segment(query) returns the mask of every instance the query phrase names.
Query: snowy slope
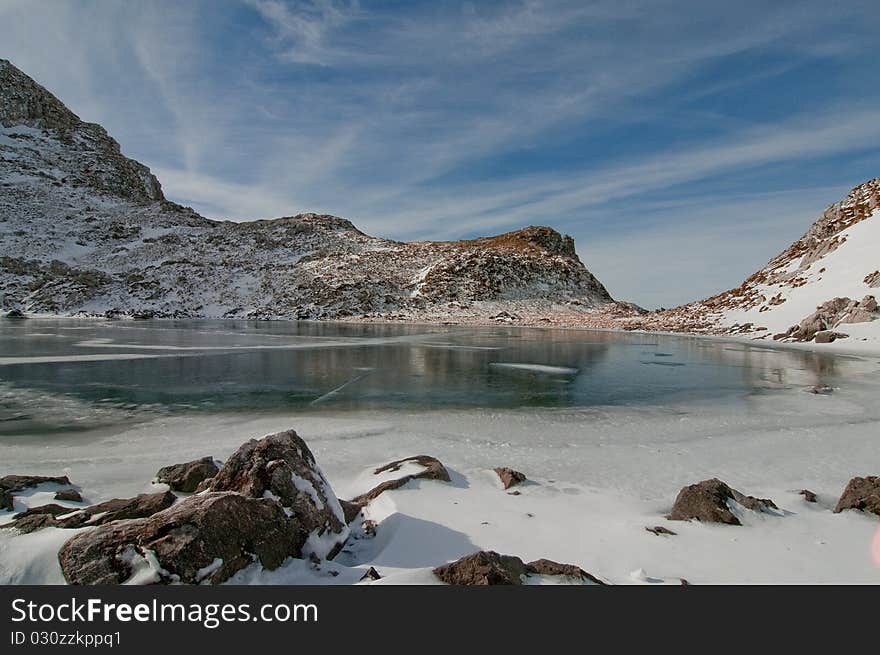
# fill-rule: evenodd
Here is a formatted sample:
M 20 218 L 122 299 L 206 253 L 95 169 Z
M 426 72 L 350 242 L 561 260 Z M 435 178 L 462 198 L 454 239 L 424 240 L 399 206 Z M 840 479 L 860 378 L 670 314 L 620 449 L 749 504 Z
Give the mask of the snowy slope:
M 853 188 L 845 199 L 830 206 L 802 237 L 736 288 L 706 299 L 672 309 L 621 318 L 621 326 L 626 328 L 714 334 L 738 335 L 754 339 L 788 343 L 805 342 L 825 348 L 874 351 L 880 348 L 880 324 L 876 301 L 880 287 L 880 177 Z M 816 340 L 816 333 L 835 333 L 833 343 L 822 343 L 823 335 Z
M 50 93 L 5 60 L 0 60 L 0 306 L 32 313 L 134 315 L 166 317 L 337 318 L 350 316 L 415 318 L 453 303 L 453 311 L 474 302 L 565 301 L 584 308 L 612 301 L 607 292 L 577 258 L 572 240 L 547 227 L 531 227 L 495 237 L 467 241 L 402 243 L 368 236 L 340 217 L 311 214 L 241 223 L 211 221 L 164 198 L 158 181 L 144 165 L 122 156 L 119 146 L 100 126 L 83 122 Z

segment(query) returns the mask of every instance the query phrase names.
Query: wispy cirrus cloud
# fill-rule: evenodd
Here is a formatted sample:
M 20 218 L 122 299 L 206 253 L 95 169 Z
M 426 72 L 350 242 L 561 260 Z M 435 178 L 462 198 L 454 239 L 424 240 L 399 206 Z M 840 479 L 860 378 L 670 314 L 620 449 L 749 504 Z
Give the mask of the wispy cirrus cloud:
M 215 218 L 245 219 L 315 210 L 347 216 L 367 231 L 396 238 L 455 238 L 542 222 L 572 233 L 612 291 L 648 305 L 667 304 L 736 283 L 750 271 L 751 261 L 728 258 L 696 279 L 684 269 L 703 266 L 693 235 L 672 267 L 645 258 L 615 257 L 596 247 L 646 254 L 667 235 L 723 232 L 730 251 L 757 251 L 755 238 L 727 224 L 755 198 L 766 209 L 765 233 L 787 238 L 792 207 L 804 212 L 803 225 L 838 195 L 820 196 L 878 174 L 878 72 L 871 65 L 880 14 L 875 3 L 858 0 L 834 7 L 814 0 L 794 4 L 747 1 L 731 6 L 682 0 L 668 2 L 543 0 L 450 3 L 257 0 L 181 3 L 159 0 L 122 6 L 107 0 L 74 0 L 60 5 L 0 0 L 0 56 L 7 56 L 54 91 L 85 118 L 104 123 L 129 154 L 156 168 L 169 195 Z

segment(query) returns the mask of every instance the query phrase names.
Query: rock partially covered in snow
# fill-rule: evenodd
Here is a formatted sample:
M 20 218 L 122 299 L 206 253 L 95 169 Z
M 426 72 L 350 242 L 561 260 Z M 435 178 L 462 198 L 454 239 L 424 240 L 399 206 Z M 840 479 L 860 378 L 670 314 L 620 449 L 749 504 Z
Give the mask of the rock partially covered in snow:
M 52 483 L 62 485 L 70 485 L 70 480 L 65 476 L 53 476 L 53 477 L 29 475 L 8 475 L 0 478 L 0 510 L 9 510 L 13 509 L 13 496 L 18 492 L 46 483 Z
M 880 516 L 880 476 L 867 476 L 865 477 L 854 477 L 849 481 L 834 510 L 835 513 L 850 509 L 862 510 Z
M 257 560 L 266 569 L 275 569 L 289 556 L 301 556 L 300 547 L 306 538 L 296 519 L 288 517 L 276 501 L 250 498 L 237 493 L 204 493 L 190 497 L 148 518 L 117 521 L 78 534 L 64 544 L 59 553 L 59 560 L 64 577 L 69 583 L 83 585 L 128 583 L 133 584 L 203 583 L 218 584 Z
M 839 338 L 847 337 L 846 334 L 836 332 L 831 329 L 840 325 L 868 322 L 876 319 L 877 303 L 875 297 L 869 295 L 859 301 L 844 297 L 838 297 L 830 300 L 818 306 L 815 312 L 803 319 L 797 326 L 793 326 L 785 333 L 774 335 L 774 338 L 790 338 L 797 341 L 808 341 L 813 340 L 817 343 L 830 343 Z
M 438 480 L 447 482 L 451 481 L 448 471 L 441 462 L 432 456 L 424 455 L 419 455 L 395 461 L 378 468 L 374 472 L 375 476 L 385 473 L 399 471 L 404 466 L 411 463 L 420 466 L 424 470 L 414 473 L 406 474 L 391 480 L 386 480 L 369 491 L 354 498 L 350 502 L 363 507 L 384 492 L 402 487 L 409 482 L 416 479 Z
M 306 443 L 292 430 L 266 436 L 261 440 L 252 439 L 241 446 L 226 462 L 209 486 L 210 491 L 234 491 L 253 498 L 269 498 L 277 501 L 287 514 L 295 519 L 308 536 L 307 543 L 303 544 L 304 555 L 330 559 L 337 554 L 348 537 L 349 531 L 343 510 L 331 486 L 322 473 Z
M 531 575 L 563 576 L 580 580 L 584 582 L 602 585 L 605 583 L 575 565 L 561 564 L 545 558 L 526 564 L 518 557 L 500 554 L 493 551 L 481 551 L 465 556 L 454 562 L 436 568 L 432 571 L 442 582 L 452 585 L 478 586 L 497 585 L 519 585 Z
M 214 476 L 220 471 L 212 457 L 205 457 L 200 459 L 185 463 L 172 465 L 161 468 L 156 475 L 158 481 L 169 485 L 172 490 L 183 492 L 192 492 L 196 491 L 200 483 Z
M 508 489 L 527 480 L 525 474 L 510 468 L 504 467 L 499 467 L 494 469 L 495 472 L 499 477 L 504 489 Z
M 140 494 L 133 498 L 121 499 L 112 499 L 83 509 L 74 513 L 64 517 L 57 519 L 57 527 L 70 528 L 76 528 L 88 525 L 100 525 L 119 520 L 141 518 L 150 516 L 168 508 L 177 500 L 175 495 L 169 491 L 152 494 Z
M 143 494 L 127 499 L 114 499 L 78 510 L 56 504 L 52 504 L 34 507 L 14 516 L 9 526 L 26 533 L 35 531 L 45 527 L 50 527 L 74 529 L 82 527 L 102 525 L 113 521 L 148 517 L 170 507 L 176 500 L 174 494 L 168 491 L 152 494 Z
M 752 511 L 765 511 L 778 508 L 771 500 L 757 498 L 743 494 L 717 478 L 712 478 L 683 488 L 679 493 L 669 516 L 669 520 L 690 520 L 694 519 L 704 522 L 717 522 L 732 525 L 741 525 L 741 521 L 731 510 L 730 503 L 734 502 Z
M 8 475 L 0 478 L 0 488 L 9 492 L 14 492 L 21 491 L 28 488 L 32 488 L 45 483 L 52 483 L 62 485 L 71 485 L 70 480 L 65 476 L 48 476 L 26 475 Z

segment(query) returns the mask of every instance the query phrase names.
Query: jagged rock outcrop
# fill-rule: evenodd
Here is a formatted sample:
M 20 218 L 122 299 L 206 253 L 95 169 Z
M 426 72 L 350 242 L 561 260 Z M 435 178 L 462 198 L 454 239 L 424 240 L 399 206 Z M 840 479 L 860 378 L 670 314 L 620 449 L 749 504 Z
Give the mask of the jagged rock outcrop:
M 367 236 L 346 219 L 313 213 L 241 223 L 211 221 L 164 198 L 158 181 L 145 166 L 122 155 L 118 144 L 100 126 L 83 122 L 56 97 L 5 60 L 0 60 L 0 302 L 5 309 L 70 314 L 80 312 L 112 316 L 312 319 L 349 317 L 414 318 L 439 309 L 459 314 L 472 303 L 503 303 L 517 301 L 571 302 L 584 309 L 612 301 L 606 290 L 578 259 L 572 240 L 547 227 L 531 227 L 494 237 L 466 241 L 404 243 Z
M 234 492 L 221 492 L 191 496 L 167 510 L 147 518 L 116 521 L 77 535 L 64 544 L 59 553 L 59 561 L 65 578 L 70 584 L 85 585 L 133 583 L 145 584 L 198 583 L 219 584 L 257 560 L 266 569 L 276 569 L 288 556 L 301 556 L 300 545 L 304 539 L 296 519 L 287 516 L 279 504 L 273 500 L 250 498 Z
M 846 324 L 869 322 L 876 318 L 878 308 L 875 296 L 865 296 L 861 301 L 843 297 L 834 298 L 818 306 L 815 312 L 806 317 L 797 325 L 790 327 L 788 331 L 774 335 L 774 340 L 789 339 L 796 341 L 810 341 L 815 339 L 817 343 L 828 342 L 848 335 L 832 332 L 831 329 Z
M 743 335 L 758 339 L 802 341 L 814 339 L 817 332 L 829 332 L 840 324 L 871 322 L 878 318 L 871 290 L 880 282 L 876 269 L 878 249 L 880 245 L 880 178 L 875 178 L 853 188 L 843 200 L 828 207 L 803 236 L 737 287 L 703 300 L 672 309 L 640 314 L 633 312 L 621 317 L 619 324 L 627 328 L 701 333 Z M 820 340 L 833 341 L 839 336 L 822 335 Z M 871 333 L 880 334 L 880 325 Z
M 234 491 L 253 498 L 271 498 L 278 502 L 288 515 L 297 519 L 305 539 L 298 546 L 307 555 L 330 559 L 336 555 L 349 535 L 349 530 L 343 510 L 329 483 L 323 475 L 306 443 L 292 429 L 259 439 L 253 439 L 242 445 L 225 463 L 217 475 L 213 477 L 208 488 L 212 491 Z

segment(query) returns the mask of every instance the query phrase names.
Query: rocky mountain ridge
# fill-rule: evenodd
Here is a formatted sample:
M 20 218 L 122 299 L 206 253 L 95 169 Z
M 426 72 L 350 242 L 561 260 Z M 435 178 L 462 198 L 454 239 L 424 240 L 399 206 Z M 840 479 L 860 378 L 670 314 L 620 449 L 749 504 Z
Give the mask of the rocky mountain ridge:
M 605 287 L 580 263 L 572 240 L 547 227 L 530 227 L 497 236 L 464 241 L 405 243 L 368 236 L 345 219 L 312 213 L 241 223 L 213 221 L 164 198 L 160 183 L 145 166 L 122 155 L 119 144 L 99 125 L 83 122 L 58 99 L 6 60 L 0 60 L 0 298 L 4 308 L 36 313 L 226 318 L 316 319 L 349 317 L 408 318 L 478 306 L 477 313 L 487 316 L 519 303 L 558 304 L 586 308 L 613 302 Z
M 828 343 L 851 336 L 861 341 L 880 342 L 880 325 L 876 297 L 880 279 L 880 178 L 874 178 L 853 188 L 844 199 L 829 206 L 800 238 L 737 287 L 703 300 L 672 309 L 631 316 L 621 322 L 627 329 L 645 329 L 748 336 L 760 340 Z

